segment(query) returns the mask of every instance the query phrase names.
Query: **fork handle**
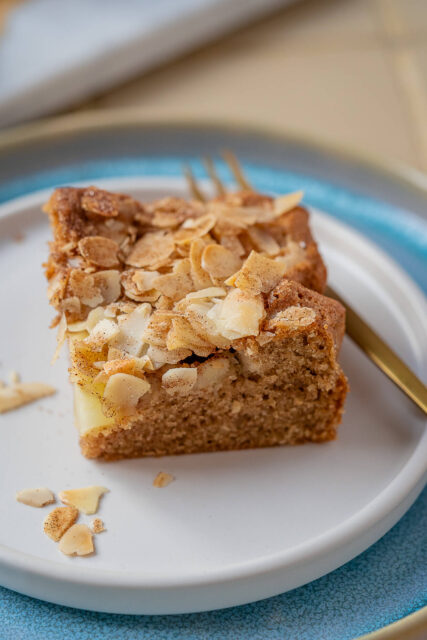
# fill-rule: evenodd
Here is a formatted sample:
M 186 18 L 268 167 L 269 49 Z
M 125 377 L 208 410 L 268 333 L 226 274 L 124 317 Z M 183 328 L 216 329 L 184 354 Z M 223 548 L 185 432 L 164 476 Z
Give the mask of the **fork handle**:
M 420 408 L 427 414 L 427 387 L 415 374 L 383 340 L 331 287 L 327 286 L 325 294 L 341 303 L 346 310 L 346 332 L 374 363 L 378 367 Z

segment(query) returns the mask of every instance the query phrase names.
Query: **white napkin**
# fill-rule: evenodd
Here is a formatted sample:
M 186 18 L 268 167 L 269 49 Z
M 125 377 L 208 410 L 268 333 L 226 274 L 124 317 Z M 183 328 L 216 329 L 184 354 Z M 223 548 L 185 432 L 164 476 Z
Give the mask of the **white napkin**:
M 74 103 L 194 47 L 291 1 L 287 0 L 32 0 L 14 8 L 9 15 L 3 32 L 0 36 L 0 126 L 39 116 Z

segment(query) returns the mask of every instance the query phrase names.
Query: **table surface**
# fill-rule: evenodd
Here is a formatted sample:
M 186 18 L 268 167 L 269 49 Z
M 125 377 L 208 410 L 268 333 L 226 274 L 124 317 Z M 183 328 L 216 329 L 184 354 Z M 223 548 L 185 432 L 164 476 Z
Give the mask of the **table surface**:
M 427 4 L 425 0 L 304 0 L 199 50 L 129 82 L 72 110 L 93 110 L 122 107 L 137 107 L 143 115 L 227 118 L 261 124 L 266 122 L 280 130 L 295 130 L 334 143 L 350 146 L 357 150 L 393 159 L 427 171 Z M 10 10 L 19 0 L 0 0 L 0 25 Z

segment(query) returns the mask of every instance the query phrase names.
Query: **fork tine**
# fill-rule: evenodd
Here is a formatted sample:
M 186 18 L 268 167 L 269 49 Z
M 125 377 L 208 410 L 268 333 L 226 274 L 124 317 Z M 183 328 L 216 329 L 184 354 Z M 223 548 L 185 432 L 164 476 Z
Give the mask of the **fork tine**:
M 184 165 L 183 169 L 191 195 L 197 200 L 204 202 L 206 201 L 204 194 L 200 191 L 193 173 L 189 165 Z
M 220 178 L 219 177 L 212 159 L 210 156 L 204 158 L 204 164 L 206 168 L 208 174 L 211 179 L 215 185 L 218 195 L 222 196 L 226 194 L 226 190 Z
M 225 150 L 222 154 L 225 161 L 233 174 L 236 181 L 241 188 L 246 190 L 253 191 L 252 187 L 245 177 L 242 170 L 239 162 L 234 154 L 230 150 Z

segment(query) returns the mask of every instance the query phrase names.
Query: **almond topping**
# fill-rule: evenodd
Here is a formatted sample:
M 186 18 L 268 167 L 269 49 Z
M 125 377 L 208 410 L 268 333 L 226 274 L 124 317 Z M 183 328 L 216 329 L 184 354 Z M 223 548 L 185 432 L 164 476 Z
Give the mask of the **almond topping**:
M 59 545 L 59 550 L 66 555 L 71 555 L 84 556 L 93 553 L 94 549 L 92 532 L 86 524 L 74 524 L 67 530 L 60 540 Z
M 200 239 L 196 239 L 191 243 L 189 257 L 191 265 L 191 276 L 196 289 L 201 289 L 209 287 L 212 285 L 211 279 L 202 267 L 202 255 L 206 244 Z
M 189 258 L 185 258 L 177 262 L 174 267 L 172 274 L 161 275 L 153 281 L 153 287 L 159 291 L 164 295 L 175 301 L 178 301 L 193 289 L 193 282 L 190 274 L 191 266 Z
M 85 190 L 81 201 L 81 205 L 84 210 L 90 213 L 96 214 L 108 218 L 117 216 L 119 212 L 118 205 L 118 199 L 116 195 L 106 191 L 94 187 L 90 187 Z
M 138 267 L 155 266 L 155 264 L 164 260 L 170 256 L 174 249 L 174 239 L 172 233 L 161 231 L 147 233 L 137 241 L 125 262 L 131 266 Z
M 185 395 L 190 392 L 196 383 L 197 379 L 197 369 L 184 367 L 180 367 L 178 368 L 173 368 L 164 373 L 162 377 L 162 385 L 168 394 L 173 395 Z
M 238 270 L 241 265 L 241 260 L 228 249 L 220 245 L 212 244 L 205 247 L 202 257 L 202 266 L 204 270 L 208 272 L 211 278 L 223 280 Z
M 109 378 L 104 390 L 103 398 L 112 405 L 116 406 L 125 411 L 131 411 L 137 406 L 139 399 L 149 391 L 151 385 L 146 380 L 126 373 L 115 373 Z
M 103 304 L 110 304 L 114 302 L 119 298 L 121 293 L 120 274 L 118 270 L 106 270 L 104 271 L 100 271 L 94 274 L 93 277 L 95 284 L 100 289 Z
M 284 275 L 286 268 L 284 264 L 276 260 L 269 258 L 254 251 L 252 251 L 240 270 L 228 279 L 225 284 L 234 286 L 254 295 L 261 293 L 267 293 L 277 285 Z
M 66 318 L 65 313 L 63 313 L 60 321 L 58 327 L 56 339 L 57 341 L 57 345 L 54 354 L 52 358 L 51 363 L 52 365 L 56 361 L 60 353 L 62 347 L 65 341 L 67 332 L 67 322 Z
M 172 483 L 175 479 L 175 478 L 172 474 L 165 472 L 159 472 L 156 476 L 153 482 L 153 486 L 157 488 L 163 488 L 167 486 Z
M 275 216 L 278 217 L 290 211 L 296 207 L 300 202 L 304 194 L 303 191 L 298 191 L 292 193 L 280 196 L 275 199 L 273 207 Z
M 58 507 L 52 510 L 46 517 L 44 521 L 44 531 L 46 535 L 56 542 L 58 542 L 64 534 L 75 522 L 78 516 L 78 509 L 72 506 L 68 506 L 64 507 Z
M 72 269 L 69 280 L 69 286 L 74 296 L 80 299 L 82 303 L 90 307 L 95 307 L 104 301 L 100 288 L 96 284 L 94 276 L 91 274 L 87 274 L 78 269 Z
M 102 236 L 88 236 L 83 238 L 79 241 L 78 246 L 81 255 L 95 265 L 106 268 L 115 267 L 118 263 L 117 254 L 120 246 L 112 239 Z
M 26 489 L 19 491 L 16 495 L 16 500 L 20 502 L 29 506 L 37 507 L 41 507 L 55 502 L 55 498 L 53 493 L 50 489 L 46 488 L 36 488 L 32 489 Z
M 41 398 L 53 395 L 57 391 L 51 386 L 43 383 L 31 382 L 19 383 L 13 385 L 0 388 L 0 413 L 15 409 Z
M 192 242 L 192 241 L 205 235 L 213 228 L 216 222 L 216 216 L 208 213 L 197 218 L 188 218 L 175 233 L 174 238 L 176 244 L 184 244 Z
M 74 507 L 86 514 L 89 515 L 96 513 L 101 496 L 105 493 L 109 491 L 107 488 L 100 486 L 89 486 L 83 488 L 71 490 L 66 490 L 59 493 L 59 498 L 63 503 Z

